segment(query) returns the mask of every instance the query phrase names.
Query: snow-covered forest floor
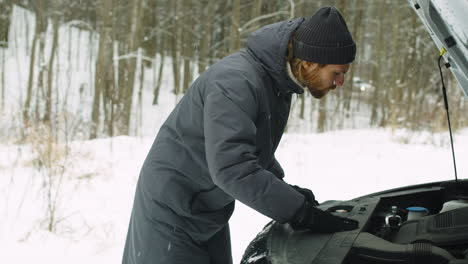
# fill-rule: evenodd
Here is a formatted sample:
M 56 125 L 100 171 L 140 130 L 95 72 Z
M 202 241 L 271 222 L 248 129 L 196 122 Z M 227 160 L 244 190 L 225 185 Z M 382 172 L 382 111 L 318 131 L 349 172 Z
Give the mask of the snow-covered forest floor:
M 120 263 L 139 169 L 152 142 L 152 137 L 118 137 L 110 139 L 101 139 L 89 141 L 71 142 L 69 155 L 74 161 L 67 164 L 62 183 L 54 192 L 57 196 L 54 232 L 47 232 L 47 183 L 44 187 L 46 171 L 37 171 L 34 164 L 35 152 L 28 146 L 0 145 L 0 249 L 0 257 L 4 263 Z M 452 179 L 454 175 L 449 145 L 437 146 L 416 141 L 424 137 L 419 136 L 410 144 L 401 143 L 399 133 L 404 131 L 393 131 L 377 129 L 350 130 L 320 134 L 286 134 L 276 153 L 286 172 L 286 181 L 313 189 L 318 201 L 348 199 L 369 193 L 404 185 Z M 235 212 L 230 222 L 234 261 L 238 263 L 247 245 L 270 219 L 237 202 Z M 462 179 L 468 177 L 468 147 L 468 129 L 455 135 L 459 175 Z M 449 137 L 445 133 L 434 137 Z

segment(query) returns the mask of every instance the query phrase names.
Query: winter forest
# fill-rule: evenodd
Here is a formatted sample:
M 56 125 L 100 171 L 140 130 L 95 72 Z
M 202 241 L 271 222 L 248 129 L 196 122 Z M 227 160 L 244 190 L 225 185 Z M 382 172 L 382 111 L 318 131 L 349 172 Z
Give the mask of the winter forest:
M 346 86 L 324 100 L 315 100 L 306 94 L 297 98 L 288 131 L 299 129 L 321 132 L 365 125 L 369 127 L 404 127 L 413 130 L 439 131 L 447 126 L 436 63 L 438 51 L 412 9 L 404 0 L 394 1 L 339 0 L 335 1 L 273 1 L 257 0 L 252 1 L 178 0 L 173 1 L 145 0 L 120 1 L 116 0 L 88 1 L 43 0 L 33 1 L 2 0 L 0 4 L 1 70 L 0 83 L 2 112 L 10 114 L 2 118 L 3 138 L 19 137 L 23 141 L 28 129 L 46 126 L 58 137 L 89 139 L 108 136 L 141 134 L 142 108 L 147 99 L 153 106 L 159 103 L 159 92 L 166 76 L 170 74 L 172 92 L 180 98 L 196 76 L 217 60 L 242 48 L 248 35 L 263 25 L 283 20 L 310 15 L 321 5 L 335 5 L 344 15 L 358 47 L 357 59 L 347 77 Z M 460 97 L 460 90 L 451 88 L 457 85 L 447 70 L 451 110 L 455 119 L 454 128 L 467 126 L 467 118 L 456 113 L 466 113 L 466 104 Z M 145 89 L 152 89 L 152 94 L 143 94 Z
M 286 171 L 299 175 L 308 172 L 307 160 L 291 160 L 290 155 L 298 155 L 303 142 L 312 142 L 319 148 L 321 142 L 328 142 L 330 135 L 360 128 L 376 152 L 382 142 L 373 131 L 399 131 L 398 143 L 409 144 L 419 135 L 428 135 L 430 146 L 418 146 L 404 155 L 409 159 L 423 152 L 438 153 L 425 160 L 406 164 L 412 172 L 442 157 L 446 166 L 431 172 L 441 174 L 428 179 L 446 179 L 452 176 L 449 152 L 438 155 L 441 146 L 448 147 L 446 138 L 440 140 L 440 134 L 448 130 L 437 62 L 439 51 L 415 13 L 405 0 L 128 0 L 0 0 L 0 175 L 0 211 L 0 218 L 7 223 L 0 231 L 0 245 L 7 245 L 7 258 L 16 259 L 25 248 L 35 256 L 52 256 L 56 249 L 76 255 L 76 263 L 119 263 L 139 168 L 161 124 L 195 79 L 216 61 L 243 48 L 248 35 L 263 26 L 274 22 L 312 15 L 320 6 L 335 5 L 342 13 L 357 45 L 356 59 L 346 77 L 345 85 L 319 101 L 306 93 L 294 97 L 286 135 L 302 134 L 297 137 L 287 136 L 279 149 Z M 447 88 L 453 129 L 458 133 L 468 127 L 468 103 L 451 72 L 443 68 Z M 233 228 L 233 259 L 239 260 L 245 247 L 266 222 L 267 218 L 257 218 L 259 223 L 237 234 Z M 385 172 L 366 191 L 389 188 Z M 242 219 L 253 214 L 240 207 L 241 214 L 233 219 L 240 226 Z M 346 147 L 348 141 L 357 141 L 363 138 L 351 133 L 340 146 Z M 50 263 L 74 263 L 65 254 Z M 383 148 L 398 156 L 393 144 L 385 141 Z M 313 190 L 322 199 L 332 199 L 331 194 Z M 122 207 L 114 210 L 113 200 L 116 196 Z M 414 183 L 429 180 L 417 178 L 403 182 Z M 459 147 L 462 157 L 468 157 L 467 151 Z M 288 144 L 294 150 L 287 153 L 284 147 Z M 400 171 L 390 169 L 389 173 L 402 175 Z M 391 164 L 398 162 L 383 154 Z M 361 192 L 350 192 L 348 199 Z M 361 175 L 372 175 L 372 171 L 364 171 Z M 306 133 L 320 138 L 305 138 Z M 102 211 L 107 215 L 94 217 Z M 292 180 L 301 181 L 295 175 Z

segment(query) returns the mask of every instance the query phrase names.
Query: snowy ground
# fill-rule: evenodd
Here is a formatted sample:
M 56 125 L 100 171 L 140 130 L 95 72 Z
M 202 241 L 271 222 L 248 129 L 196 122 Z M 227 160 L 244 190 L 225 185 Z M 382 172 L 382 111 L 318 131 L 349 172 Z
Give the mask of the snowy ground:
M 71 154 L 74 161 L 65 174 L 58 200 L 58 215 L 61 219 L 54 233 L 46 232 L 45 213 L 44 174 L 33 169 L 34 151 L 26 147 L 0 145 L 0 253 L 2 263 L 120 263 L 138 172 L 153 139 L 149 137 L 144 138 L 119 137 L 111 139 L 104 139 L 73 143 Z M 284 167 L 288 182 L 311 188 L 320 202 L 331 199 L 348 199 L 368 193 L 404 185 L 451 179 L 454 175 L 449 145 L 436 146 L 422 142 L 402 145 L 399 131 L 376 130 L 352 130 L 309 135 L 289 134 L 285 135 L 276 155 Z M 237 202 L 235 212 L 230 222 L 234 262 L 238 263 L 247 245 L 269 219 Z M 468 130 L 464 130 L 455 136 L 458 163 L 459 177 L 468 178 Z M 427 137 L 419 135 L 412 142 L 427 141 Z

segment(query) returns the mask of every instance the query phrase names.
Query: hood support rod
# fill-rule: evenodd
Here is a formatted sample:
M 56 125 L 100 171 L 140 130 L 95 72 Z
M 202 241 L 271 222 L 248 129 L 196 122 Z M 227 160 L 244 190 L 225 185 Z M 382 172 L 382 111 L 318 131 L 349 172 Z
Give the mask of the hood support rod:
M 448 124 L 450 136 L 451 145 L 453 161 L 455 174 L 455 181 L 458 186 L 457 168 L 456 165 L 455 153 L 454 148 L 452 131 L 448 104 L 447 94 L 442 71 L 441 65 L 440 63 L 444 53 L 446 52 L 445 48 L 442 48 L 438 61 L 438 65 L 441 77 L 442 84 L 442 88 L 445 106 L 446 111 L 447 115 Z M 448 67 L 451 65 L 447 63 Z

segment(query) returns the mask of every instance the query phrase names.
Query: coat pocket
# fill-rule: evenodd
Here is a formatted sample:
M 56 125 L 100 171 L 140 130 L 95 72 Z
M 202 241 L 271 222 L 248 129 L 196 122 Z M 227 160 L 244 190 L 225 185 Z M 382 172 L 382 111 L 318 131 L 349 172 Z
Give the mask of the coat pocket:
M 197 193 L 193 198 L 191 204 L 191 217 L 202 223 L 200 230 L 210 236 L 214 235 L 219 229 L 227 223 L 233 212 L 234 208 L 234 199 L 219 188 L 215 186 L 215 187 L 209 190 Z
M 222 209 L 235 200 L 222 190 L 216 186 L 208 190 L 199 192 L 193 196 L 191 203 L 191 210 L 193 214 L 213 212 Z

